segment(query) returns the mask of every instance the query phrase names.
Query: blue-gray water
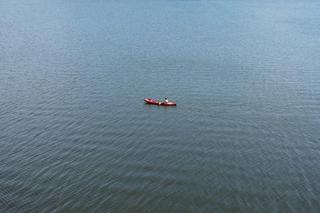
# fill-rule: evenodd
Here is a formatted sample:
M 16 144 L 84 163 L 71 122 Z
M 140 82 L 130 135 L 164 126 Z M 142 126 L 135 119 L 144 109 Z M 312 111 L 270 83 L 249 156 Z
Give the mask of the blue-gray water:
M 240 212 L 320 212 L 320 2 L 315 0 L 282 0 L 278 1 L 230 0 L 139 0 L 135 1 L 89 0 L 0 0 L 0 212 Z M 175 109 L 144 105 L 143 98 L 162 98 L 167 96 L 179 104 Z

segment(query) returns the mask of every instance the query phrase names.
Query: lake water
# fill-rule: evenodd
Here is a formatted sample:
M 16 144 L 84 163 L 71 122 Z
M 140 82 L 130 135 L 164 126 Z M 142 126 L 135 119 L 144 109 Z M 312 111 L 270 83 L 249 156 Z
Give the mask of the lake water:
M 0 212 L 7 212 L 254 212 L 320 212 L 320 2 L 315 0 L 267 0 L 263 1 L 243 0 L 140 0 L 136 1 L 90 0 L 0 0 Z M 145 105 L 143 99 L 148 97 L 161 99 L 166 97 L 177 102 L 177 107 L 164 107 Z

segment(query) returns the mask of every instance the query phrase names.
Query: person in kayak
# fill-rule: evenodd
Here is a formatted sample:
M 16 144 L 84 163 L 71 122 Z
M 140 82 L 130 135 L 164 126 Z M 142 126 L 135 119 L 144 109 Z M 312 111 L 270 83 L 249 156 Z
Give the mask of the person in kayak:
M 165 98 L 164 102 L 167 103 L 169 102 L 168 98 Z

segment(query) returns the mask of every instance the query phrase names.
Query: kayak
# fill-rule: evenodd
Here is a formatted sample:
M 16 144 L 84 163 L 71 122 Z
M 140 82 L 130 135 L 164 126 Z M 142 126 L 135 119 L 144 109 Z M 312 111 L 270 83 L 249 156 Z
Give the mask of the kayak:
M 176 103 L 174 102 L 163 102 L 149 98 L 147 98 L 143 100 L 148 104 L 154 105 L 167 106 L 176 106 Z
M 148 104 L 154 105 L 167 106 L 176 106 L 176 103 L 174 102 L 163 102 L 149 98 L 147 98 L 143 100 Z

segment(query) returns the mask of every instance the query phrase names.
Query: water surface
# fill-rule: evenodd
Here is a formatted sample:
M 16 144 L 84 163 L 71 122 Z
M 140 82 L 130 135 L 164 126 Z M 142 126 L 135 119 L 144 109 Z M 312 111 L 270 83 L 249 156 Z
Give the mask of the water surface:
M 320 2 L 311 0 L 269 1 L 236 0 L 194 1 L 152 1 L 56 0 L 2 1 L 0 6 L 0 210 L 6 212 L 319 212 L 320 176 L 319 164 L 320 158 L 320 55 Z M 142 100 L 147 97 L 156 98 L 168 97 L 178 103 L 177 107 L 169 108 L 145 105 Z

